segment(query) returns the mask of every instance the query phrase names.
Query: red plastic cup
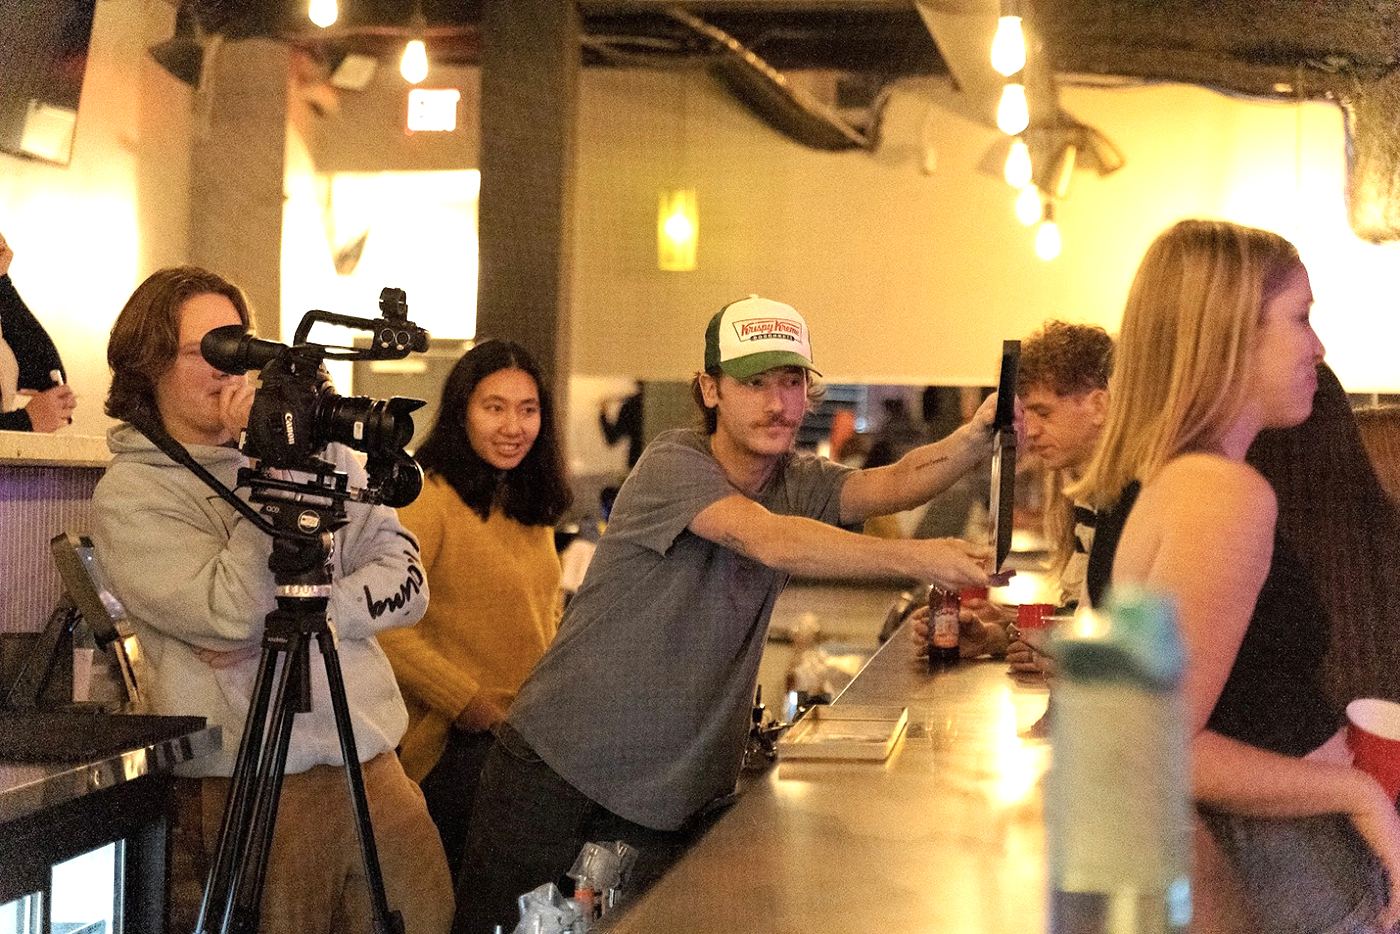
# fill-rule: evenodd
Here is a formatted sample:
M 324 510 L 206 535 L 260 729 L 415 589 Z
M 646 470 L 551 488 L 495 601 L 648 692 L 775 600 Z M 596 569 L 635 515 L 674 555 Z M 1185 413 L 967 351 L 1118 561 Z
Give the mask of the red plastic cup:
M 1048 624 L 1048 619 L 1054 614 L 1056 607 L 1051 604 L 1036 603 L 1038 604 L 1022 604 L 1018 605 L 1016 625 L 1020 630 L 1033 629 L 1044 629 Z
M 1347 705 L 1346 712 L 1348 721 L 1347 742 L 1353 753 L 1355 766 L 1374 777 L 1392 801 L 1400 794 L 1400 704 L 1387 699 L 1357 699 Z

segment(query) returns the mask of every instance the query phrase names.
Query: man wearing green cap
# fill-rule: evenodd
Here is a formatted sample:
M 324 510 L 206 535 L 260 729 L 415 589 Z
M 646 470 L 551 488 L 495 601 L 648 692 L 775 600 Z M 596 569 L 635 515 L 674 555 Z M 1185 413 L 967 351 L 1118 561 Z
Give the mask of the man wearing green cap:
M 752 296 L 725 306 L 708 322 L 704 370 L 691 384 L 704 418 L 704 430 L 667 431 L 649 445 L 622 488 L 581 588 L 571 601 L 555 641 L 517 696 L 484 767 L 458 886 L 457 932 L 486 932 L 515 925 L 515 897 L 544 883 L 563 880 L 584 842 L 622 840 L 640 849 L 633 883 L 644 886 L 678 855 L 713 803 L 732 793 L 740 770 L 762 652 L 773 607 L 790 574 L 852 578 L 909 577 L 953 588 L 986 584 L 987 548 L 949 539 L 880 540 L 848 531 L 870 516 L 898 512 L 929 500 L 990 454 L 993 398 L 959 431 L 886 467 L 858 471 L 794 448 L 797 429 L 810 406 L 813 360 L 807 324 L 791 306 Z

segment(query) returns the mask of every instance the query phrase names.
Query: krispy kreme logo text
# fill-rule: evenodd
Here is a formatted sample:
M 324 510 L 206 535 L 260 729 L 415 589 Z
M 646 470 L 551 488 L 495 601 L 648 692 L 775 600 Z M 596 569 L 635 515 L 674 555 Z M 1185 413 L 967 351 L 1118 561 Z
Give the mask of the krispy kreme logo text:
M 801 324 L 790 319 L 774 318 L 758 318 L 733 322 L 737 339 L 741 342 L 773 338 L 801 342 L 803 337 Z

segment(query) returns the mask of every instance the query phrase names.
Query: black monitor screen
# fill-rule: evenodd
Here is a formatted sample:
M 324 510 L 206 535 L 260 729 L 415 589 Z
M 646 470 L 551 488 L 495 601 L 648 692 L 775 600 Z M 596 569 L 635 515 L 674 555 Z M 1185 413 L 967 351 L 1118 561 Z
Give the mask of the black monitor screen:
M 0 151 L 67 165 L 70 159 L 95 10 L 96 0 L 0 0 Z
M 51 549 L 67 592 L 91 628 L 99 644 L 104 646 L 121 636 L 121 623 L 127 617 L 124 608 L 109 586 L 95 558 L 92 542 L 85 536 L 78 536 L 72 533 L 62 533 L 51 539 Z

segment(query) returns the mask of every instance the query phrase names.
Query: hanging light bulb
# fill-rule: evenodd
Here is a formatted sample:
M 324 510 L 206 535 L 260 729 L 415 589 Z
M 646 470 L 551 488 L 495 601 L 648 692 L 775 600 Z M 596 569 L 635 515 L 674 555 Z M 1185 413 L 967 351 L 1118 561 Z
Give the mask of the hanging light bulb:
M 1017 136 L 1012 142 L 1004 168 L 1004 177 L 1008 184 L 1017 189 L 1023 188 L 1030 182 L 1032 175 L 1032 165 L 1028 148 L 1023 140 Z
M 416 38 L 407 43 L 401 61 L 401 75 L 410 83 L 417 84 L 426 78 L 428 71 L 428 64 L 424 42 L 420 39 Z
M 326 28 L 335 23 L 338 17 L 338 9 L 336 0 L 311 0 L 308 13 L 310 19 L 317 27 Z
M 1026 65 L 1026 51 L 1021 18 L 1017 16 L 1001 16 L 991 49 L 991 62 L 995 70 L 1008 77 L 1019 71 Z
M 1027 184 L 1022 189 L 1016 201 L 1015 211 L 1018 219 L 1023 225 L 1030 226 L 1041 220 L 1043 213 L 1043 205 L 1038 187 L 1034 184 Z
M 1035 241 L 1035 250 L 1038 257 L 1046 261 L 1054 259 L 1060 255 L 1062 245 L 1060 233 L 1053 217 L 1053 209 L 1049 203 L 1045 204 L 1044 219 L 1037 231 Z
M 400 66 L 401 75 L 410 83 L 417 84 L 426 78 L 428 71 L 428 64 L 425 46 L 422 37 L 426 28 L 426 22 L 419 3 L 415 0 L 414 11 L 409 21 L 409 32 L 412 37 L 405 47 Z
M 1008 83 L 1004 88 L 997 112 L 997 126 L 1008 135 L 1016 135 L 1025 130 L 1029 123 L 1028 106 L 1024 87 L 1018 83 Z

